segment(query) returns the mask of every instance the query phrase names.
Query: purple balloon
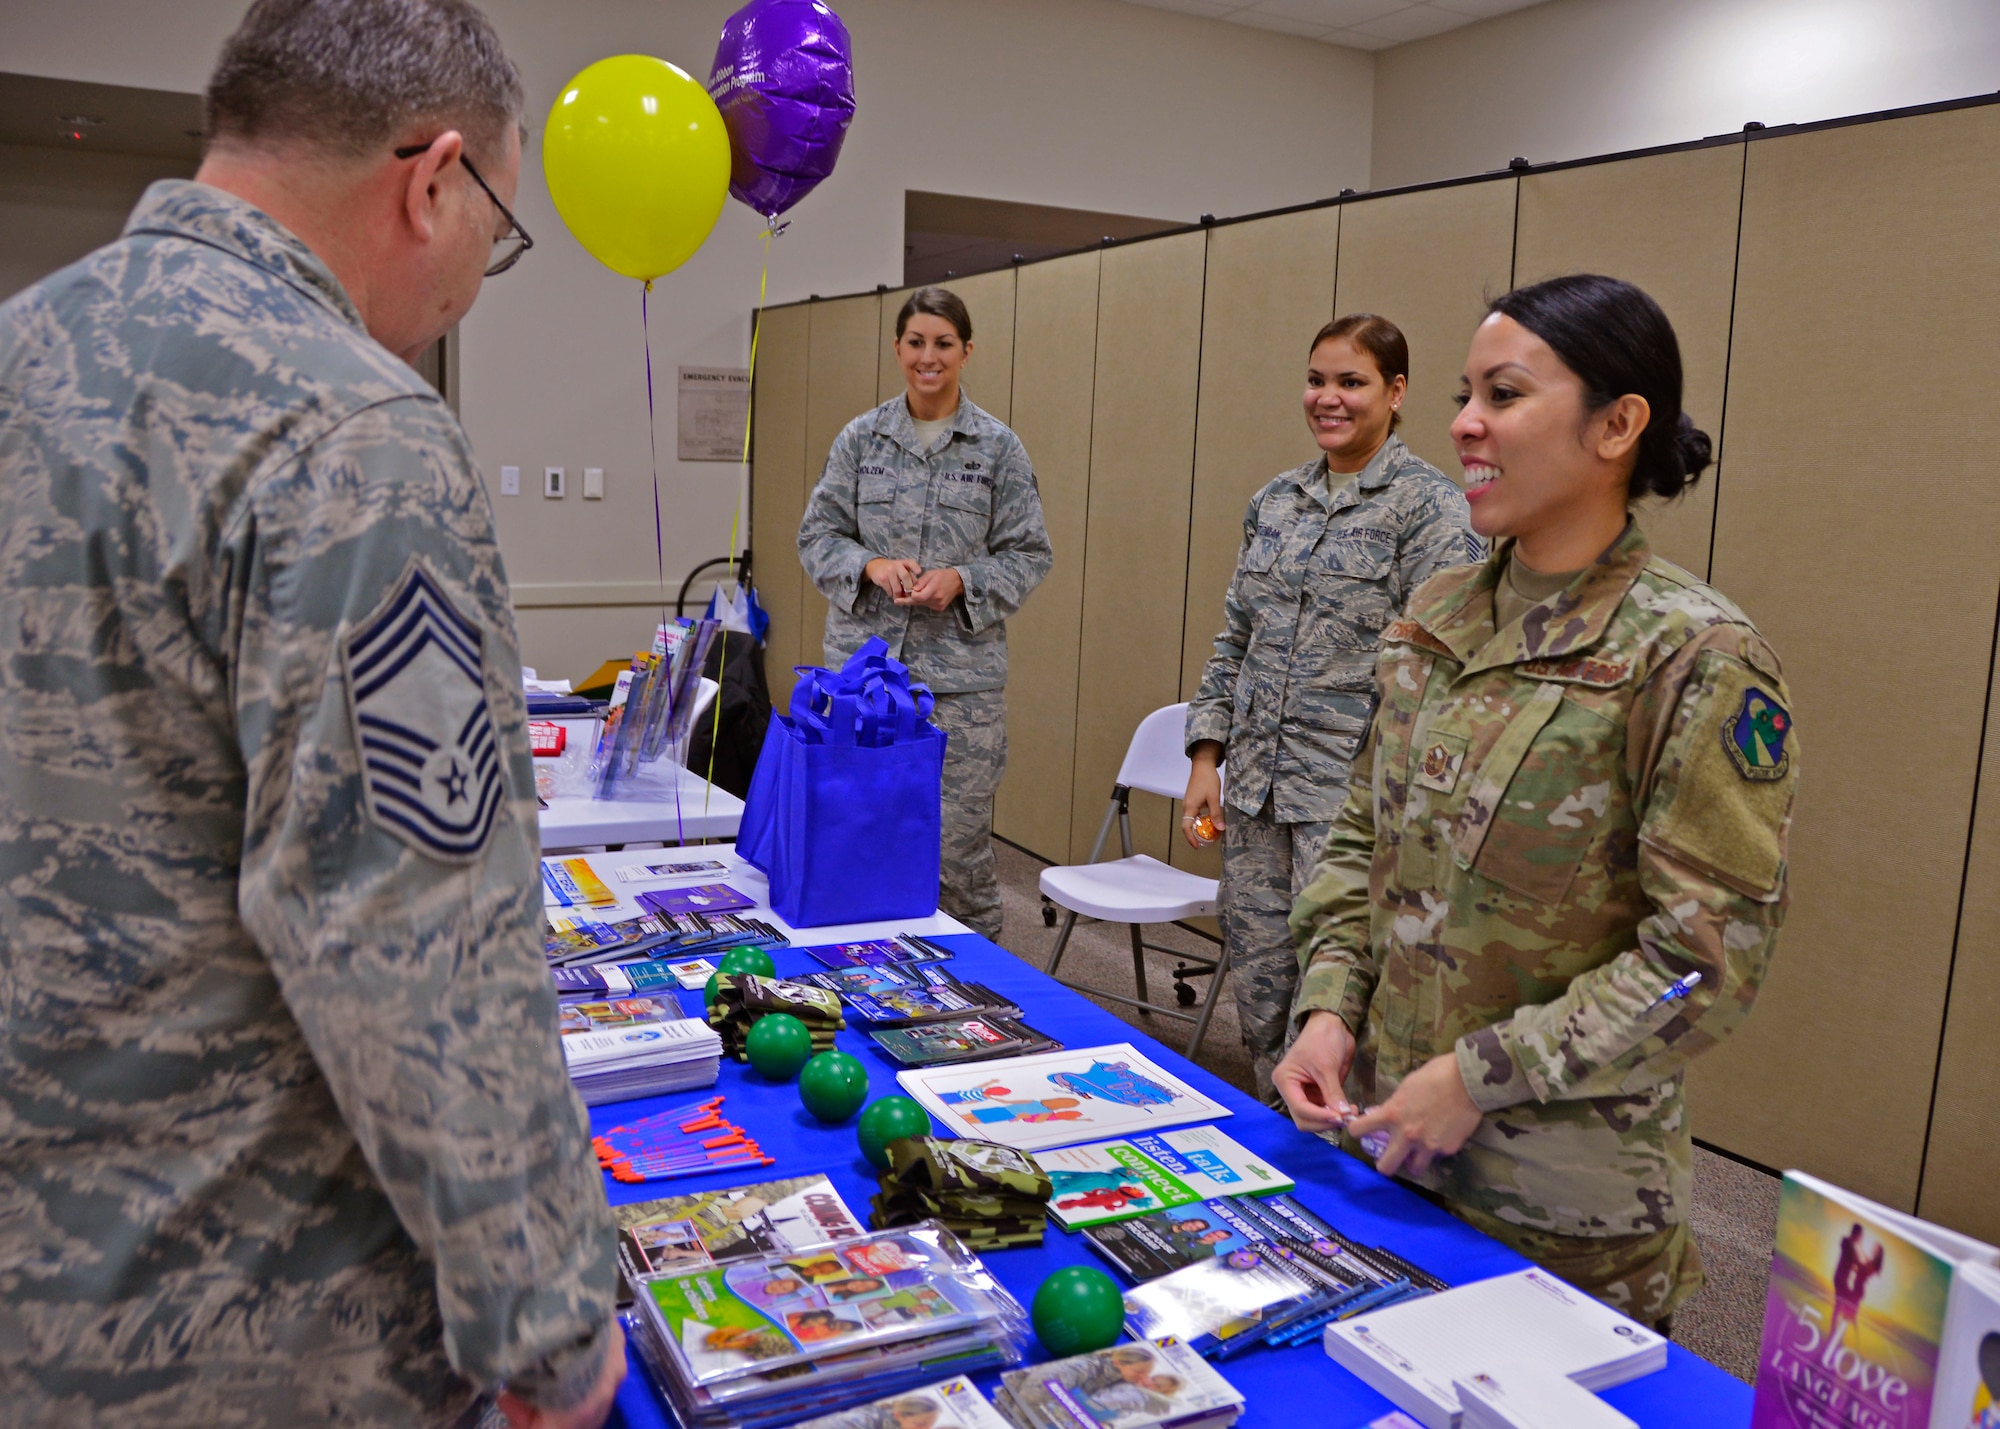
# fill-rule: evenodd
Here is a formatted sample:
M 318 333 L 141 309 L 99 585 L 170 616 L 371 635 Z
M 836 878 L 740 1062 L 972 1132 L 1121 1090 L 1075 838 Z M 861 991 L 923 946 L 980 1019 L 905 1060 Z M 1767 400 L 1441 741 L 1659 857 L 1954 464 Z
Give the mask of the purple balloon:
M 752 0 L 724 23 L 708 88 L 723 117 L 732 146 L 731 194 L 761 215 L 773 217 L 788 210 L 832 172 L 855 109 L 851 39 L 836 12 L 819 0 Z

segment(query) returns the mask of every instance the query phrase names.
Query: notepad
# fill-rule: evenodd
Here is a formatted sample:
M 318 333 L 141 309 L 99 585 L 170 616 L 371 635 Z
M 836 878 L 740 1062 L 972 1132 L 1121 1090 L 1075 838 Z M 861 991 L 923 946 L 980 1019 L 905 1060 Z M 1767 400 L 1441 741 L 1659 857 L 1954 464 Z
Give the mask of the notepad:
M 1461 1429 L 1586 1429 L 1638 1429 L 1636 1423 L 1566 1376 L 1538 1364 L 1512 1364 L 1457 1379 L 1454 1384 L 1462 1409 Z
M 1459 1429 L 1460 1403 L 1452 1382 L 1497 1366 L 1531 1362 L 1568 1377 L 1586 1389 L 1600 1390 L 1653 1372 L 1667 1363 L 1666 1339 L 1542 1270 L 1532 1268 L 1373 1311 L 1327 1327 L 1323 1342 L 1328 1354 L 1430 1429 Z

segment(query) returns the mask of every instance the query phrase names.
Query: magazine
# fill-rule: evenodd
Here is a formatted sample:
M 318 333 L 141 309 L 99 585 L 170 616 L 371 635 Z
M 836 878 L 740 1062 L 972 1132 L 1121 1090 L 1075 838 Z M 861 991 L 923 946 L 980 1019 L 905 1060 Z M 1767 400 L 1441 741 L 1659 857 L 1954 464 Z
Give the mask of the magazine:
M 978 1063 L 900 1072 L 897 1081 L 953 1134 L 975 1136 L 1029 1151 L 1230 1116 L 1232 1112 L 1154 1064 L 1129 1043 L 1019 1057 L 998 1064 Z
M 1157 1279 L 1192 1264 L 1242 1250 L 1265 1238 L 1260 1229 L 1242 1219 L 1238 1209 L 1227 1197 L 1123 1221 L 1089 1226 L 1082 1231 L 1088 1245 L 1133 1284 Z
M 1125 1293 L 1126 1327 L 1136 1338 L 1155 1339 L 1168 1334 L 1180 1339 L 1205 1356 L 1259 1340 L 1290 1314 L 1308 1306 L 1317 1296 L 1317 1288 L 1291 1269 L 1251 1248 L 1217 1259 L 1204 1260 Z
M 566 1003 L 559 1007 L 561 1035 L 566 1036 L 678 1021 L 688 1017 L 677 998 L 665 999 L 643 997 L 603 1001 Z
M 647 1277 L 636 1287 L 640 1308 L 655 1325 L 686 1383 L 699 1388 L 812 1362 L 825 1356 L 979 1326 L 1012 1302 L 970 1254 L 940 1228 L 922 1226 L 870 1234 L 844 1242 Z
M 1292 1189 L 1293 1180 L 1213 1127 L 1193 1127 L 1039 1153 L 1037 1159 L 1055 1187 L 1048 1211 L 1065 1229 L 1136 1217 L 1221 1196 L 1266 1194 Z
M 726 884 L 710 883 L 679 888 L 641 892 L 636 897 L 639 904 L 652 912 L 663 914 L 699 912 L 725 912 L 756 907 L 755 900 Z
M 869 1039 L 892 1061 L 903 1067 L 935 1066 L 1043 1052 L 1062 1048 L 1061 1043 L 1014 1019 L 994 1015 L 867 1032 Z
M 1232 1423 L 1244 1405 L 1244 1396 L 1186 1344 L 1172 1336 L 1134 1342 L 1002 1374 L 1005 1404 L 1023 1429 L 1153 1429 L 1157 1426 Z
M 722 862 L 714 860 L 696 860 L 690 861 L 635 864 L 617 866 L 612 871 L 615 878 L 622 882 L 650 882 L 691 875 L 727 872 L 727 866 Z
M 602 907 L 617 905 L 617 895 L 598 877 L 587 859 L 580 857 L 558 859 L 543 859 L 541 865 L 546 902 L 565 907 L 581 906 Z
M 800 949 L 828 968 L 835 968 L 943 961 L 951 956 L 948 951 L 926 941 L 869 940 L 846 943 L 808 946 Z
M 827 1177 L 818 1174 L 613 1206 L 612 1213 L 619 1230 L 620 1254 L 634 1275 L 789 1251 L 803 1246 L 849 1240 L 867 1233 Z
M 962 1376 L 935 1385 L 908 1391 L 853 1408 L 807 1421 L 797 1429 L 1012 1429 L 1008 1422 L 991 1406 L 970 1380 Z
M 899 964 L 847 968 L 806 975 L 799 979 L 834 991 L 853 1010 L 859 1023 L 879 1027 L 901 1026 L 986 1012 L 1019 1012 L 1018 1006 L 978 983 L 963 983 L 944 967 L 927 964 Z

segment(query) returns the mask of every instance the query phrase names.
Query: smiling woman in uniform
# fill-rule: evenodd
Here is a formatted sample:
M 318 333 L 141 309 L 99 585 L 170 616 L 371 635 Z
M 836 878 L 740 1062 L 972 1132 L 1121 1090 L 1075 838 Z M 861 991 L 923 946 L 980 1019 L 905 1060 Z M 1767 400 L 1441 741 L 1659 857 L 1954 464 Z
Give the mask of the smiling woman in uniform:
M 913 293 L 898 312 L 894 348 L 907 390 L 849 423 L 835 441 L 801 523 L 798 544 L 804 571 L 829 602 L 823 659 L 835 668 L 875 635 L 937 696 L 932 719 L 948 736 L 943 782 L 941 909 L 996 942 L 1001 932 L 999 884 L 991 837 L 993 797 L 1005 765 L 1006 621 L 1047 574 L 1053 559 L 1032 467 L 1018 436 L 963 395 L 960 379 L 973 353 L 971 319 L 962 300 L 945 288 L 927 287 Z
M 1620 280 L 1580 274 L 1513 291 L 1496 302 L 1472 339 L 1454 433 L 1476 530 L 1498 543 L 1487 562 L 1430 580 L 1384 634 L 1376 678 L 1381 703 L 1344 806 L 1292 917 L 1305 967 L 1297 1009 L 1304 1026 L 1274 1078 L 1298 1126 L 1377 1146 L 1377 1169 L 1409 1178 L 1462 1218 L 1631 1316 L 1661 1326 L 1702 1281 L 1688 1229 L 1692 1150 L 1682 1082 L 1687 1061 L 1741 1024 L 1765 975 L 1786 906 L 1786 844 L 1799 753 L 1777 656 L 1738 608 L 1687 572 L 1653 556 L 1629 508 L 1641 498 L 1678 496 L 1710 462 L 1709 441 L 1681 411 L 1682 367 L 1674 330 L 1649 296 Z
M 1376 638 L 1414 588 L 1440 569 L 1480 558 L 1484 547 L 1470 534 L 1466 501 L 1455 484 L 1393 436 L 1407 388 L 1408 346 L 1400 328 L 1378 315 L 1350 314 L 1324 326 L 1310 344 L 1303 397 L 1305 417 L 1323 456 L 1273 479 L 1248 504 L 1238 565 L 1225 596 L 1225 622 L 1187 715 L 1184 739 L 1194 765 L 1184 802 L 1183 834 L 1199 847 L 1198 820 L 1211 819 L 1224 838 L 1220 909 L 1244 1047 L 1251 1054 L 1258 1096 L 1274 1102 L 1270 1073 L 1283 1049 L 1299 967 L 1285 917 L 1345 796 L 1348 766 L 1370 717 Z M 1230 776 L 1226 813 L 1217 766 L 1226 760 Z

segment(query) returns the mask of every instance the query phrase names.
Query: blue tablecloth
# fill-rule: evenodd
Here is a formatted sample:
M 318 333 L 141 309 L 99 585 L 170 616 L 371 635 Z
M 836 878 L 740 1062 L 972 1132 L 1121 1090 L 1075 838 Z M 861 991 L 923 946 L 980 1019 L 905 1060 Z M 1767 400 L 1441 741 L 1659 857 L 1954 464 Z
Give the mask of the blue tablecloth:
M 1527 1262 L 1356 1160 L 1293 1128 L 1286 1120 L 976 934 L 939 938 L 958 955 L 953 971 L 1017 1000 L 1035 1026 L 1074 1048 L 1131 1041 L 1166 1068 L 1237 1113 L 1220 1125 L 1230 1136 L 1276 1163 L 1297 1181 L 1298 1199 L 1362 1242 L 1382 1244 L 1455 1284 L 1522 1269 Z M 718 1090 L 728 1095 L 723 1114 L 750 1131 L 778 1163 L 751 1174 L 735 1171 L 644 1187 L 606 1181 L 613 1204 L 784 1176 L 824 1173 L 863 1220 L 876 1175 L 859 1153 L 852 1124 L 826 1128 L 802 1111 L 793 1084 L 769 1083 L 745 1067 L 725 1059 Z M 1359 1429 L 1394 1406 L 1326 1356 L 1315 1341 L 1289 1349 L 1256 1348 L 1219 1366 L 1248 1399 L 1243 1429 Z M 1724 1429 L 1749 1423 L 1751 1388 L 1675 1345 L 1667 1369 L 1607 1392 L 1603 1398 L 1648 1429 L 1677 1425 Z M 1079 1237 L 1051 1227 L 1041 1248 L 1004 1250 L 983 1259 L 1025 1306 L 1044 1277 L 1067 1264 L 1103 1265 Z M 635 1429 L 673 1425 L 669 1413 L 635 1362 L 611 1422 Z M 841 1032 L 838 1044 L 862 1059 L 869 1071 L 872 1097 L 896 1092 L 895 1070 L 858 1032 Z M 685 1091 L 672 1097 L 599 1106 L 591 1117 L 596 1131 L 689 1098 Z M 801 952 L 782 948 L 773 954 L 779 976 L 818 970 L 819 965 Z M 1168 1036 L 1184 1042 L 1186 1024 L 1158 1018 Z M 699 1009 L 700 993 L 685 993 L 688 1007 Z

